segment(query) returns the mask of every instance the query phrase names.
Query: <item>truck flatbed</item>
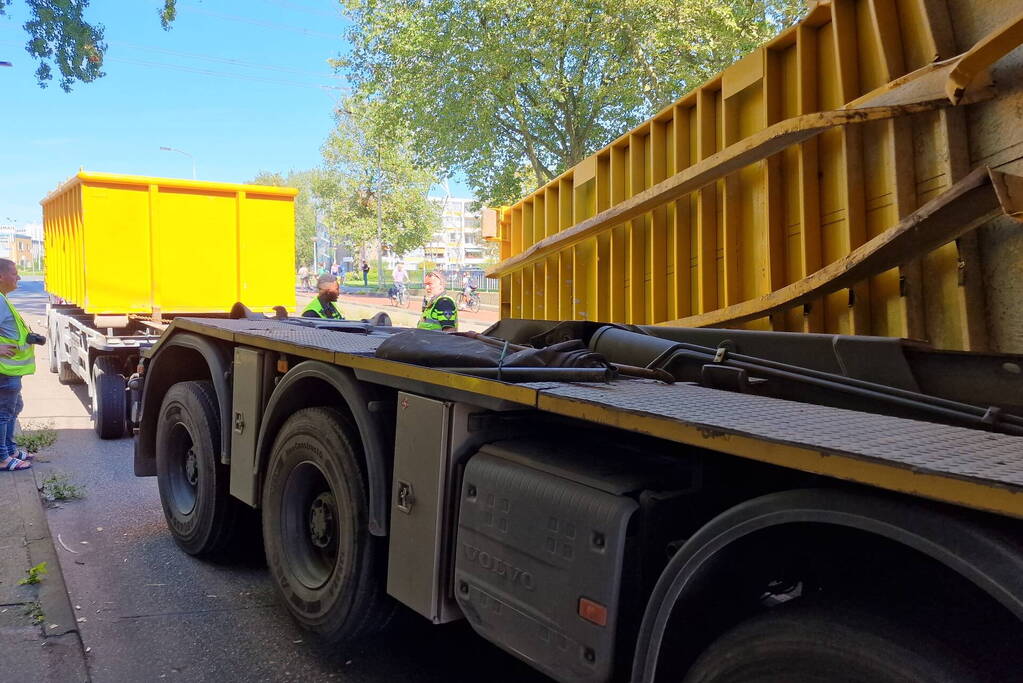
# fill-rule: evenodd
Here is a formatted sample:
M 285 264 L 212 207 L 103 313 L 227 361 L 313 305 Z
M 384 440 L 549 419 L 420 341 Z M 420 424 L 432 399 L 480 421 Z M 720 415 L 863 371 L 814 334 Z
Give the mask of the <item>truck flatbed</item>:
M 509 408 L 526 407 L 604 425 L 622 427 L 675 442 L 785 467 L 1023 519 L 1023 437 L 720 390 L 685 383 L 669 384 L 637 379 L 617 380 L 606 384 L 553 382 L 512 384 L 376 358 L 373 352 L 386 337 L 311 328 L 276 320 L 177 318 L 160 343 L 177 331 L 192 331 L 233 342 L 353 368 L 357 376 L 415 392 L 415 383 L 429 384 L 434 395 L 449 391 L 452 397 L 494 408 L 495 398 Z

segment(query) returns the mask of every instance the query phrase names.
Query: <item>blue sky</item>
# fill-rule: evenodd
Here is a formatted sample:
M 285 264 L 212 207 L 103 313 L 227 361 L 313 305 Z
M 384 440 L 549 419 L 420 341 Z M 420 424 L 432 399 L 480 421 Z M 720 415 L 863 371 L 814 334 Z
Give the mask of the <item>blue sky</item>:
M 162 146 L 177 148 L 194 155 L 199 180 L 246 182 L 261 170 L 284 172 L 314 167 L 320 163 L 320 146 L 333 126 L 332 109 L 346 84 L 326 62 L 348 48 L 343 36 L 348 24 L 332 0 L 179 0 L 177 18 L 170 32 L 162 31 L 157 13 L 160 0 L 94 0 L 87 12 L 90 21 L 104 25 L 108 48 L 104 65 L 106 76 L 90 84 L 77 83 L 67 94 L 54 82 L 40 90 L 33 75 L 38 64 L 24 51 L 26 10 L 22 0 L 14 0 L 8 17 L 0 17 L 0 60 L 13 62 L 13 68 L 0 68 L 0 92 L 4 103 L 0 131 L 0 223 L 24 226 L 41 221 L 39 200 L 81 167 L 93 171 L 190 178 L 192 162 L 184 155 L 158 150 Z M 455 196 L 470 196 L 462 183 L 451 183 Z

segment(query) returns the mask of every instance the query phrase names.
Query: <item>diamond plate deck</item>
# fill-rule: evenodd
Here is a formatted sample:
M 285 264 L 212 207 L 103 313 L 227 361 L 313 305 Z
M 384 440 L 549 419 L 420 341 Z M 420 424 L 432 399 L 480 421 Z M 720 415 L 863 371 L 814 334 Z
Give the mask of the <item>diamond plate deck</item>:
M 386 337 L 334 330 L 308 327 L 271 320 L 182 318 L 189 327 L 199 326 L 234 334 L 248 335 L 276 342 L 291 344 L 308 349 L 331 353 L 344 353 L 371 356 Z
M 687 384 L 668 385 L 642 380 L 609 384 L 567 384 L 541 390 L 541 395 L 571 399 L 628 413 L 657 417 L 693 426 L 709 432 L 742 435 L 834 454 L 842 454 L 923 472 L 974 480 L 1023 489 L 1023 437 L 1012 436 L 926 422 L 718 390 Z

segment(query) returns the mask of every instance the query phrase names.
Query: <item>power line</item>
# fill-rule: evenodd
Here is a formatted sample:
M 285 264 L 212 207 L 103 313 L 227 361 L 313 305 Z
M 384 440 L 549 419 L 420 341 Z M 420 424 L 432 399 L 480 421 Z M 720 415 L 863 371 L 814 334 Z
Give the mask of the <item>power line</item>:
M 230 21 L 245 23 L 275 30 L 280 30 L 292 32 L 312 37 L 319 37 L 333 40 L 337 40 L 340 36 L 314 31 L 299 27 L 291 26 L 274 22 L 268 22 L 235 15 L 225 14 L 211 11 L 188 4 L 180 5 L 179 3 L 178 8 L 183 8 L 187 11 Z
M 139 50 L 208 61 L 240 66 L 249 68 L 311 76 L 319 78 L 341 79 L 342 77 L 335 74 L 320 73 L 273 65 L 249 62 L 241 60 L 205 54 L 185 52 L 150 46 L 136 44 L 119 41 L 108 41 L 109 45 L 124 47 Z
M 303 13 L 311 15 L 335 18 L 340 17 L 340 12 L 330 12 L 323 10 L 314 9 L 305 5 L 287 0 L 264 0 L 264 2 L 294 10 Z
M 348 88 L 335 86 L 267 78 L 263 77 L 215 71 L 182 65 L 170 64 L 140 60 L 120 58 L 109 58 L 104 60 L 114 62 L 160 68 L 171 70 L 230 79 L 313 88 L 325 90 L 348 91 Z
M 268 78 L 259 76 L 217 71 L 179 64 L 170 64 L 145 60 L 104 56 L 104 62 L 114 62 L 160 68 L 177 71 L 230 79 L 312 88 L 327 91 L 350 93 L 350 88 L 333 85 L 326 85 L 289 80 Z M 20 43 L 0 40 L 0 45 L 20 46 Z M 320 74 L 309 74 L 318 77 L 325 77 Z

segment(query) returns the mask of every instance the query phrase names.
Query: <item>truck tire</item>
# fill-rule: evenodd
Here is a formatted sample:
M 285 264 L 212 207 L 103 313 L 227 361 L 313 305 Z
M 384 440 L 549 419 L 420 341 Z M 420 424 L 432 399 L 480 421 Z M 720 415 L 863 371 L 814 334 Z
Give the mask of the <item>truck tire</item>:
M 713 642 L 696 661 L 684 679 L 684 683 L 802 683 L 812 681 L 826 681 L 838 683 L 972 683 L 984 680 L 966 659 L 958 656 L 948 645 L 918 629 L 864 612 L 837 607 L 792 605 L 779 607 L 743 622 Z
M 58 375 L 58 380 L 60 384 L 67 385 L 74 385 L 83 383 L 83 381 L 72 368 L 69 362 L 59 362 Z
M 278 595 L 299 625 L 332 643 L 357 640 L 381 629 L 393 613 L 395 604 L 385 593 L 383 574 L 385 555 L 381 540 L 371 536 L 368 529 L 368 496 L 361 463 L 361 448 L 354 428 L 338 410 L 316 407 L 300 410 L 286 421 L 274 442 L 262 502 L 263 535 L 267 561 Z
M 112 439 L 121 438 L 125 433 L 127 393 L 126 394 L 127 382 L 120 370 L 115 358 L 107 356 L 100 356 L 94 361 L 93 372 L 93 384 L 92 409 L 95 431 L 101 439 Z
M 215 390 L 210 381 L 188 381 L 175 384 L 166 393 L 157 418 L 156 449 L 157 478 L 161 502 L 168 526 L 176 542 L 186 553 L 196 556 L 217 556 L 229 548 L 237 526 L 239 504 L 229 496 L 229 468 L 220 462 L 220 421 Z

